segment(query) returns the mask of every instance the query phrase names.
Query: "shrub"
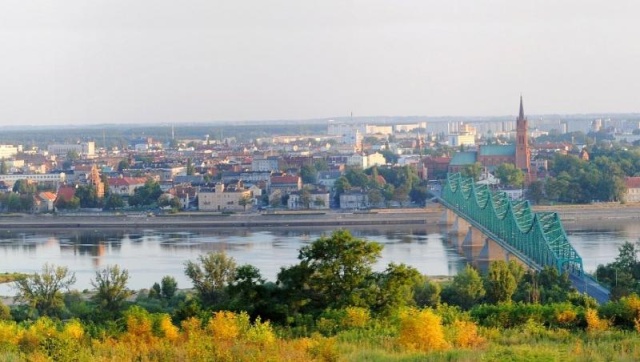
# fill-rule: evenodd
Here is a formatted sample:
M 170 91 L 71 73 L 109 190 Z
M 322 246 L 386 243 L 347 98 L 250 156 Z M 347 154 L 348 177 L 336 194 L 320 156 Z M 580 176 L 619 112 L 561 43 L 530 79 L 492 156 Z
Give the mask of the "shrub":
M 370 320 L 370 312 L 368 309 L 359 307 L 346 307 L 345 314 L 342 320 L 342 325 L 347 328 L 361 328 L 365 327 Z
M 227 311 L 214 312 L 214 314 L 207 326 L 207 330 L 212 333 L 214 340 L 226 342 L 231 342 L 239 337 L 246 332 L 249 326 L 249 316 L 243 312 L 239 314 Z
M 588 308 L 585 313 L 585 317 L 587 324 L 587 331 L 591 333 L 599 332 L 607 330 L 609 324 L 607 320 L 604 320 L 599 317 L 597 312 L 597 310 Z
M 401 315 L 401 320 L 400 331 L 398 340 L 400 344 L 410 349 L 424 351 L 444 350 L 449 347 L 445 339 L 444 332 L 440 317 L 435 314 L 431 309 L 416 310 L 410 309 Z
M 267 346 L 272 344 L 275 342 L 276 338 L 275 334 L 269 322 L 268 321 L 262 322 L 259 316 L 247 333 L 247 340 L 251 342 L 255 343 L 261 346 Z
M 480 346 L 486 341 L 478 333 L 477 326 L 475 323 L 468 321 L 455 321 L 454 324 L 455 334 L 454 343 L 457 347 L 462 348 L 475 348 Z

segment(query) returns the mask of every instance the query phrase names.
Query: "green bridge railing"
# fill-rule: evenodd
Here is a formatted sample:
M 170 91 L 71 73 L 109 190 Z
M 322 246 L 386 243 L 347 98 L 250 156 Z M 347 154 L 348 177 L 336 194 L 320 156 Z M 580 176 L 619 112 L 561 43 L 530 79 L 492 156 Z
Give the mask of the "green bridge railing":
M 552 266 L 558 269 L 561 273 L 565 271 L 575 275 L 584 275 L 582 259 L 568 241 L 566 233 L 556 212 L 533 212 L 528 201 L 511 201 L 505 192 L 492 192 L 487 185 L 476 185 L 472 178 L 463 177 L 457 173 L 449 175 L 441 197 L 448 207 L 481 225 L 493 234 L 501 239 L 495 242 L 505 243 L 519 251 L 540 267 Z

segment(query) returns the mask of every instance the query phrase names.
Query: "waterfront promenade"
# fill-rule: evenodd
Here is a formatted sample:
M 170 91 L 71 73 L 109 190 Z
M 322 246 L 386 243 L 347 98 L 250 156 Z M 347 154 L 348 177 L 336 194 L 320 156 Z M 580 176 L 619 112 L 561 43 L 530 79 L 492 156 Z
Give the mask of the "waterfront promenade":
M 291 211 L 234 213 L 230 214 L 197 212 L 168 215 L 158 215 L 143 213 L 116 214 L 112 213 L 79 213 L 59 215 L 10 215 L 0 216 L 0 229 L 70 229 L 74 228 L 87 229 L 113 228 L 122 229 L 149 228 L 153 229 L 174 228 L 238 228 L 325 227 L 418 224 L 438 224 L 444 209 L 438 204 L 431 204 L 425 208 L 377 209 L 368 211 L 346 212 L 330 210 L 308 211 Z M 616 204 L 535 206 L 533 211 L 557 211 L 564 224 L 598 221 L 616 220 L 620 221 L 640 219 L 640 204 Z

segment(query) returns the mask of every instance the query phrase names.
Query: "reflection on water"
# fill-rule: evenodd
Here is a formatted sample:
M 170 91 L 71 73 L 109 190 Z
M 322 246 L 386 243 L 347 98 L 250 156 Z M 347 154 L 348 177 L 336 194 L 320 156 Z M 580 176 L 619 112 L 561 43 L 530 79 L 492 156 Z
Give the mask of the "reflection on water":
M 130 287 L 134 289 L 147 288 L 166 275 L 173 275 L 178 281 L 180 287 L 190 287 L 189 283 L 184 274 L 184 263 L 188 260 L 195 260 L 200 254 L 212 251 L 224 251 L 237 260 L 238 264 L 251 264 L 259 268 L 266 279 L 274 281 L 281 267 L 297 263 L 298 249 L 321 237 L 330 235 L 330 230 L 292 229 L 263 231 L 246 229 L 236 230 L 161 231 L 157 230 L 115 231 L 98 230 L 35 232 L 6 232 L 0 236 L 0 271 L 34 272 L 39 270 L 44 263 L 66 266 L 77 274 L 76 289 L 90 288 L 90 280 L 100 268 L 115 264 L 129 270 L 131 276 Z M 408 264 L 429 275 L 451 275 L 457 273 L 464 261 L 444 241 L 436 226 L 427 227 L 423 226 L 375 228 L 354 228 L 350 230 L 354 236 L 384 244 L 381 261 L 375 266 L 376 270 L 383 270 L 389 262 Z M 9 287 L 3 284 L 0 288 L 0 294 L 11 294 Z
M 300 228 L 264 231 L 244 229 L 206 230 L 191 231 L 179 230 L 172 231 L 146 230 L 127 231 L 95 230 L 76 231 L 26 232 L 5 231 L 0 233 L 0 271 L 35 272 L 46 262 L 66 266 L 77 274 L 76 289 L 90 288 L 90 280 L 98 269 L 115 264 L 129 270 L 131 276 L 130 287 L 134 289 L 147 288 L 167 274 L 177 278 L 180 287 L 190 287 L 189 283 L 184 274 L 184 263 L 188 260 L 195 260 L 200 254 L 212 251 L 224 251 L 237 260 L 238 264 L 251 264 L 259 268 L 266 279 L 274 281 L 281 267 L 297 263 L 298 249 L 318 238 L 330 234 L 331 230 Z M 383 270 L 389 262 L 409 264 L 427 275 L 455 275 L 465 262 L 444 240 L 443 234 L 447 232 L 434 225 L 421 226 L 393 226 L 374 228 L 355 227 L 350 229 L 354 236 L 378 242 L 384 245 L 381 261 L 375 266 L 376 270 Z M 592 271 L 600 264 L 608 263 L 616 257 L 618 247 L 625 241 L 637 241 L 640 236 L 640 225 L 620 223 L 591 223 L 587 225 L 565 224 L 569 239 L 583 259 L 585 270 Z M 0 285 L 0 295 L 12 294 L 7 285 Z

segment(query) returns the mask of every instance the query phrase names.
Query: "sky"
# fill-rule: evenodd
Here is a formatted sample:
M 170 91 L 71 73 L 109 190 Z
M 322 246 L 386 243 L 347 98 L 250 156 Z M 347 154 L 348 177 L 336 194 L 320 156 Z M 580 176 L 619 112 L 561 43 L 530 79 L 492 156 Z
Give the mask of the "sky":
M 637 23 L 640 1 L 546 0 L 321 0 L 235 0 L 231 1 L 99 0 L 5 0 L 0 3 L 0 125 L 35 125 L 121 123 L 167 123 L 321 118 L 347 116 L 426 116 L 494 116 L 517 115 L 519 95 L 523 94 L 527 114 L 617 113 L 640 112 L 640 28 Z

